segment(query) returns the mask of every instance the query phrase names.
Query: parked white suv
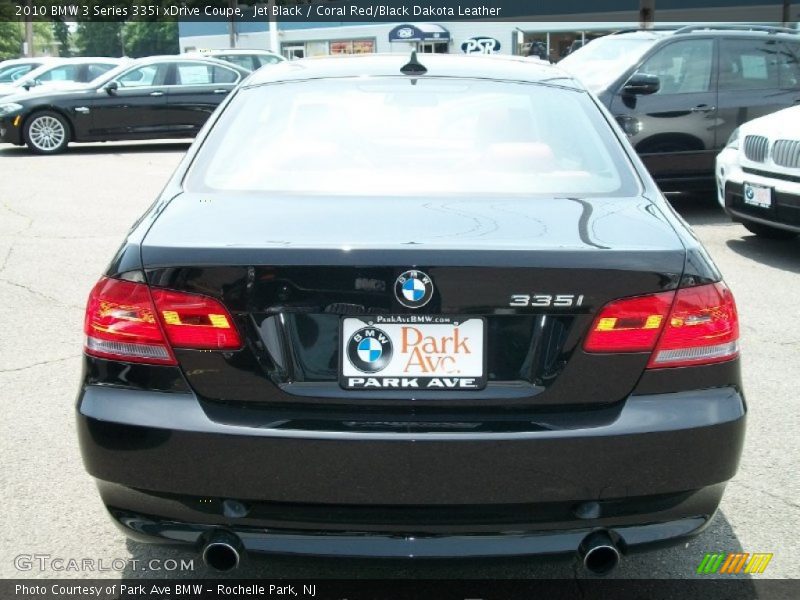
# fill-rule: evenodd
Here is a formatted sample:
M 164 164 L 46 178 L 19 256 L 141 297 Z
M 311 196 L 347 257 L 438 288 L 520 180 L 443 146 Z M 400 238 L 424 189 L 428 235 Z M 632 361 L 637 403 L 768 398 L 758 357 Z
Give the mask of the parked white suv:
M 790 239 L 800 233 L 800 106 L 788 108 L 747 122 L 734 131 L 727 145 L 716 159 L 716 177 L 719 202 L 734 221 L 740 222 L 750 231 L 759 236 L 775 239 Z

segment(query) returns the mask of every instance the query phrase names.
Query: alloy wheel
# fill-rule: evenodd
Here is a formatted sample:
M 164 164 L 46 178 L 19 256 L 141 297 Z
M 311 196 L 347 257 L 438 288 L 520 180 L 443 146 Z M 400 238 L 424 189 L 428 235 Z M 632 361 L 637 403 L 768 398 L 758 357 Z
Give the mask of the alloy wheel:
M 28 135 L 30 142 L 39 150 L 46 152 L 51 152 L 57 149 L 63 144 L 66 137 L 66 130 L 64 124 L 56 118 L 48 115 L 45 115 L 34 118 L 30 125 Z

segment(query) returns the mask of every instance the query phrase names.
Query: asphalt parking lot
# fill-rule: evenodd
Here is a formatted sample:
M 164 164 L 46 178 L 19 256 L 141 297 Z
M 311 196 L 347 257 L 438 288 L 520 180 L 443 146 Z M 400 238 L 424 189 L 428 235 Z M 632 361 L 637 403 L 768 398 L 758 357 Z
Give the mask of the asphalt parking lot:
M 189 552 L 128 542 L 111 523 L 80 460 L 73 421 L 74 399 L 79 379 L 83 312 L 87 295 L 132 223 L 151 203 L 185 150 L 186 144 L 158 143 L 143 145 L 109 144 L 75 147 L 64 155 L 39 157 L 10 146 L 0 146 L 0 405 L 3 411 L 0 481 L 0 501 L 4 514 L 0 552 L 0 577 L 120 577 L 203 576 L 208 573 L 197 558 L 193 569 L 181 572 L 153 571 L 141 566 L 151 559 L 196 558 Z M 742 323 L 743 365 L 749 412 L 747 441 L 739 473 L 729 486 L 720 511 L 710 529 L 683 546 L 625 558 L 614 577 L 689 578 L 706 552 L 766 552 L 775 554 L 765 576 L 787 578 L 797 576 L 800 522 L 800 480 L 797 476 L 797 459 L 800 454 L 800 413 L 796 389 L 800 360 L 800 242 L 761 241 L 727 218 L 708 198 L 676 199 L 675 205 L 707 247 L 736 295 Z M 244 577 L 333 578 L 411 577 L 416 578 L 469 578 L 586 577 L 572 556 L 562 558 L 428 563 L 274 558 L 252 558 L 235 575 Z M 92 560 L 138 559 L 138 568 L 104 571 L 58 571 L 37 567 L 22 572 L 14 565 L 17 555 L 33 555 Z

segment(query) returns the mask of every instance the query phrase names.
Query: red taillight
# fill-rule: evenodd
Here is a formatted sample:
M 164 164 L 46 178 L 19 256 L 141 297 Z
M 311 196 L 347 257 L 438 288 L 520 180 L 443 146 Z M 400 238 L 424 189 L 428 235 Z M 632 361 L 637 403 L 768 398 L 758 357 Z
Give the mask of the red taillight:
M 601 353 L 652 352 L 647 368 L 658 368 L 707 364 L 728 360 L 738 355 L 738 319 L 732 293 L 722 282 L 669 292 L 617 300 L 603 307 L 593 323 L 584 345 L 586 352 Z
M 668 320 L 649 363 L 649 368 L 657 368 L 706 364 L 725 361 L 735 357 L 739 352 L 739 329 L 737 312 L 733 295 L 723 282 L 714 284 L 682 289 L 678 291 Z
M 204 296 L 151 288 L 145 284 L 106 278 L 102 278 L 91 292 L 86 311 L 84 330 L 87 336 L 85 350 L 88 355 L 117 360 L 172 365 L 177 363 L 170 347 L 197 349 L 234 350 L 241 347 L 240 338 L 228 311 L 216 300 Z
M 219 350 L 238 350 L 241 346 L 240 337 L 231 317 L 225 307 L 215 299 L 205 296 L 190 294 L 169 290 L 153 288 L 151 291 L 156 308 L 164 326 L 169 341 L 172 347 L 179 348 Z
M 645 352 L 653 349 L 667 317 L 674 298 L 674 292 L 666 292 L 657 294 L 623 299 L 612 302 L 603 307 L 593 324 L 590 333 L 585 342 L 584 347 L 587 352 Z
M 176 364 L 175 359 L 163 336 L 147 285 L 133 282 L 102 278 L 93 289 L 90 295 L 86 311 L 84 329 L 86 336 L 85 350 L 87 354 L 98 357 L 135 362 L 143 362 L 159 364 Z

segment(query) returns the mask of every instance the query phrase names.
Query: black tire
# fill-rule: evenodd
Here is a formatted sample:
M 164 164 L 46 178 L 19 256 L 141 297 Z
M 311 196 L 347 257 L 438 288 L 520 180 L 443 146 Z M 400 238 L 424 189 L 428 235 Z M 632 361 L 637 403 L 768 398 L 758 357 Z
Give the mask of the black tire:
M 743 222 L 744 227 L 752 233 L 759 237 L 776 240 L 789 240 L 794 238 L 798 235 L 791 231 L 781 229 L 757 223 L 749 222 Z
M 40 111 L 31 115 L 25 122 L 23 133 L 25 142 L 31 152 L 38 154 L 56 154 L 64 151 L 67 147 L 71 138 L 71 129 L 68 120 L 61 114 L 51 111 Z

